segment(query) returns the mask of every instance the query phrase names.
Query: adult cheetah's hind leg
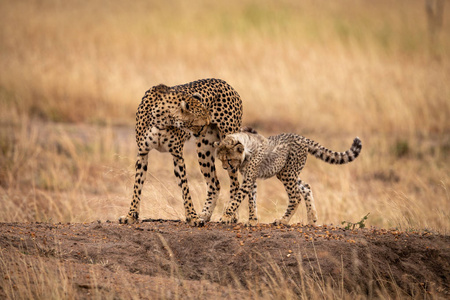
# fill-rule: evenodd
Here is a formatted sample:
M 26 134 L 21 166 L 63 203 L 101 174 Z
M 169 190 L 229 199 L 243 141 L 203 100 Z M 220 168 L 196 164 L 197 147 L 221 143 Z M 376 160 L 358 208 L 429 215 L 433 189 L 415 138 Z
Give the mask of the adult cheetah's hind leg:
M 130 207 L 129 213 L 125 216 L 121 216 L 119 219 L 119 223 L 124 224 L 130 224 L 137 223 L 139 219 L 140 203 L 140 198 L 142 190 L 143 185 L 146 178 L 148 162 L 148 152 L 144 153 L 138 153 L 137 160 L 135 166 L 136 171 L 135 175 L 135 179 L 133 195 L 132 201 Z

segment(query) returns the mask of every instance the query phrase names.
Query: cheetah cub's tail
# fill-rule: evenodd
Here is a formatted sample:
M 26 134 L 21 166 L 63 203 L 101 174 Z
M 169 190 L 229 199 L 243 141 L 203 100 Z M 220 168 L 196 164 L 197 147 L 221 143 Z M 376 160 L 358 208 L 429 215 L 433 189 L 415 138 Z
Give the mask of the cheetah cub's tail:
M 318 158 L 328 163 L 333 164 L 343 164 L 351 162 L 357 158 L 361 152 L 362 146 L 361 140 L 357 136 L 354 140 L 352 145 L 348 151 L 342 152 L 337 152 L 330 150 L 311 140 L 305 139 L 308 146 L 308 152 Z

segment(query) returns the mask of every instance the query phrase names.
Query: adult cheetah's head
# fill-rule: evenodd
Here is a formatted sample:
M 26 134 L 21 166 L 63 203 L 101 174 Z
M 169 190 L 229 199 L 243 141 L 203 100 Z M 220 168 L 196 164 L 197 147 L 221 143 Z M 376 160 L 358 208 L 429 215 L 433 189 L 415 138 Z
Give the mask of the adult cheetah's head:
M 217 148 L 216 151 L 217 157 L 222 163 L 223 168 L 227 170 L 229 169 L 233 171 L 237 171 L 245 159 L 245 148 L 243 144 L 231 136 L 226 136 L 220 143 L 216 143 Z
M 188 129 L 188 130 L 192 131 L 194 135 L 198 136 L 202 134 L 206 131 L 206 127 L 211 123 L 211 119 L 209 111 L 205 108 L 201 101 L 202 97 L 200 94 L 196 93 L 192 95 L 188 94 L 184 95 L 179 103 L 179 106 L 175 106 L 170 112 L 173 123 L 175 127 Z

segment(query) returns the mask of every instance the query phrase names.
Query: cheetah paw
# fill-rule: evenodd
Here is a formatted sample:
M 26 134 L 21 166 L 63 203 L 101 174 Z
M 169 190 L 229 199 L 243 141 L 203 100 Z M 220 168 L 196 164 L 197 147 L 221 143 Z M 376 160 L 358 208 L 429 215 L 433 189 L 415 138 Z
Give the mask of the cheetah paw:
M 139 222 L 139 219 L 135 218 L 131 216 L 121 216 L 119 219 L 119 223 L 122 224 L 134 224 Z
M 308 225 L 316 225 L 317 223 L 317 216 L 315 215 L 309 215 L 308 218 Z
M 256 226 L 258 224 L 258 220 L 256 219 L 249 219 L 248 224 L 248 226 Z
M 308 221 L 308 225 L 312 226 L 316 226 L 317 222 L 317 219 L 312 219 L 314 220 L 310 220 Z
M 211 213 L 201 213 L 200 215 L 200 219 L 204 221 L 202 222 L 209 222 L 211 218 Z
M 205 222 L 204 221 L 203 219 L 196 217 L 192 217 L 188 219 L 186 219 L 186 221 L 190 226 L 195 227 L 203 227 Z
M 285 219 L 277 219 L 275 220 L 274 220 L 273 224 L 275 225 L 279 225 L 283 224 L 284 225 L 289 225 L 287 224 L 290 222 Z
M 230 224 L 237 223 L 237 219 L 234 215 L 230 215 L 224 214 L 219 221 L 220 222 L 224 224 Z

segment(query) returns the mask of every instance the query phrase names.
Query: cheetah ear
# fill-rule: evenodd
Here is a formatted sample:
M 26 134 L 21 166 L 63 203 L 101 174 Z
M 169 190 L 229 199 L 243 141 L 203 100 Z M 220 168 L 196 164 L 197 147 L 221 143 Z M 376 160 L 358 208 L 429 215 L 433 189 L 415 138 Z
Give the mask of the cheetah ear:
M 203 99 L 200 93 L 194 93 L 192 96 L 192 97 L 201 102 Z
M 158 84 L 160 85 L 154 86 L 151 90 L 154 92 L 164 94 L 169 92 L 170 88 L 167 86 L 163 84 Z
M 190 104 L 186 103 L 183 99 L 180 103 L 181 110 L 184 112 L 184 111 L 188 111 L 189 109 L 189 105 Z
M 245 150 L 244 145 L 240 144 L 238 144 L 236 148 L 239 153 L 243 153 Z
M 225 139 L 221 141 L 221 145 L 225 146 L 226 148 L 230 149 L 234 147 L 234 143 L 232 139 L 230 138 L 225 138 Z

